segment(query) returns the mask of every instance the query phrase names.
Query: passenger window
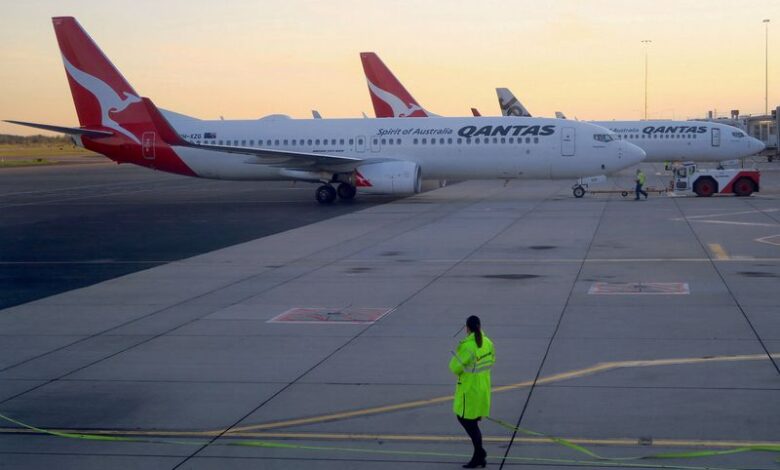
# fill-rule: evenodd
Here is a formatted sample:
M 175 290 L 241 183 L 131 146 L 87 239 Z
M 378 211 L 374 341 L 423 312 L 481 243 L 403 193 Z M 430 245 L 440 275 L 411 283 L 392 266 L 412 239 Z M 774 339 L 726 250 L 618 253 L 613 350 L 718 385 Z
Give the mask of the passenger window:
M 427 140 L 426 138 L 422 138 L 421 140 L 421 144 L 425 145 L 426 143 L 427 145 Z
M 471 138 L 466 138 L 466 144 L 471 144 Z
M 436 139 L 434 138 L 433 138 L 430 140 L 430 144 L 433 145 L 437 144 L 436 143 Z
M 238 146 L 238 140 L 234 140 L 233 143 L 234 146 Z
M 384 145 L 386 144 L 386 139 L 381 139 L 381 144 Z
M 377 145 L 378 143 L 378 139 L 374 138 L 372 141 L 373 145 Z
M 418 145 L 418 140 L 419 139 L 415 138 L 413 140 L 413 145 Z
M 278 146 L 280 145 L 280 142 L 277 138 L 274 142 L 275 145 Z
M 525 142 L 526 144 L 530 144 L 531 143 L 531 139 L 530 137 L 526 137 Z
M 312 144 L 312 139 L 308 139 L 307 143 L 310 147 Z
M 508 139 L 509 143 L 509 144 L 513 144 L 514 143 L 514 139 L 515 138 L 511 137 Z
M 319 146 L 320 144 L 320 139 L 316 139 L 315 141 L 315 145 Z
M 339 144 L 343 146 L 345 144 L 345 140 L 344 139 L 340 139 L 339 142 Z
M 354 144 L 354 139 L 349 139 L 349 144 L 350 146 Z
M 254 146 L 254 140 L 250 140 L 249 142 L 249 146 L 252 147 Z
M 445 143 L 445 139 L 444 138 L 440 138 L 439 143 L 440 144 L 444 145 L 443 144 Z
M 461 145 L 462 144 L 462 140 L 461 138 L 457 138 L 457 141 L 456 141 L 458 145 Z
M 534 143 L 537 144 L 539 143 L 539 139 L 538 137 L 534 137 Z
M 493 143 L 496 144 L 498 143 L 498 139 L 497 137 L 493 137 Z
M 506 138 L 502 137 L 500 140 L 501 145 L 502 144 L 505 144 L 506 142 Z
M 399 145 L 401 145 L 402 142 L 400 138 L 397 138 L 396 140 L 396 144 Z
M 453 143 L 453 139 L 452 138 L 448 138 L 448 142 L 446 143 L 451 144 Z
M 474 139 L 475 144 L 479 144 L 480 142 L 480 138 L 475 138 L 475 141 Z
M 336 145 L 336 139 L 332 139 L 331 141 L 331 145 Z
M 221 140 L 219 140 L 219 145 L 223 145 L 223 141 Z
M 241 141 L 241 146 L 245 146 L 246 145 L 246 141 L 244 140 Z

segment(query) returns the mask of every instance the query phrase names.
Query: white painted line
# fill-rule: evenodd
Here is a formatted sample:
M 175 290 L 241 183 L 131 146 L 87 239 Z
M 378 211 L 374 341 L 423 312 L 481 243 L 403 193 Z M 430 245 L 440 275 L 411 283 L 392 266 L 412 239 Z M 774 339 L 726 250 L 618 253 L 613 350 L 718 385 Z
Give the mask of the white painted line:
M 776 234 L 778 235 L 774 235 L 758 238 L 753 241 L 778 246 L 780 246 L 780 234 Z
M 776 223 L 772 224 L 768 223 L 739 222 L 734 221 L 712 220 L 705 220 L 699 219 L 697 220 L 691 220 L 691 222 L 703 223 L 718 224 L 730 225 L 747 226 L 774 227 L 780 226 L 780 223 Z
M 761 213 L 775 212 L 780 211 L 780 208 L 772 208 L 768 209 L 761 209 L 755 210 L 734 212 L 715 214 L 708 214 L 695 216 L 681 217 L 675 218 L 671 220 L 678 221 L 700 219 L 708 219 L 720 217 Z

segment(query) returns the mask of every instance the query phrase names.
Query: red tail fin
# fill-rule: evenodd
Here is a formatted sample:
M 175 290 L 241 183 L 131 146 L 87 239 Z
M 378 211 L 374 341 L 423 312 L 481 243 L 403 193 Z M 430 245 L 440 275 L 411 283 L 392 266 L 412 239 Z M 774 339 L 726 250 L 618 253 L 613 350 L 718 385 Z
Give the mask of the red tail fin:
M 54 17 L 52 21 L 61 52 L 77 114 L 82 127 L 103 128 L 117 132 L 138 143 L 140 139 L 122 125 L 138 121 L 138 113 L 143 110 L 140 97 L 73 17 Z
M 375 53 L 371 52 L 365 52 L 360 54 L 376 117 L 429 117 L 429 113 L 423 109 Z

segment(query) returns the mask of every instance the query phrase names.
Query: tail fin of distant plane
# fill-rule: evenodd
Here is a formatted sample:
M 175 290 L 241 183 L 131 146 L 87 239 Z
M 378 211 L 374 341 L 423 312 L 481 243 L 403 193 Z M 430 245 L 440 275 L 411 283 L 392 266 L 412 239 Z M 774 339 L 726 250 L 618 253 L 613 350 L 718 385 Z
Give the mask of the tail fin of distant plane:
M 561 111 L 556 111 L 555 113 L 555 117 L 559 119 L 567 119 L 564 113 L 560 112 Z
M 375 53 L 371 52 L 364 52 L 360 55 L 375 113 L 377 118 L 405 117 L 428 117 L 434 115 L 426 111 L 412 96 Z
M 510 116 L 531 117 L 530 113 L 514 95 L 508 88 L 496 88 L 500 108 L 503 116 Z
M 473 116 L 476 117 L 480 117 L 482 116 L 478 109 L 473 107 L 472 106 L 471 111 Z

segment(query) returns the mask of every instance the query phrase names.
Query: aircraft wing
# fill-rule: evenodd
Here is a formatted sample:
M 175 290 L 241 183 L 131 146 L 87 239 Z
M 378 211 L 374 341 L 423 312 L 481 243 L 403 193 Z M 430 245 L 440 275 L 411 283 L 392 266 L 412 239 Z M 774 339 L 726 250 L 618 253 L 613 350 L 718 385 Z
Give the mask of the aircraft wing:
M 108 137 L 115 135 L 112 132 L 86 129 L 77 127 L 66 127 L 20 121 L 10 120 L 5 120 L 5 122 L 40 129 L 72 135 L 82 135 L 93 138 Z
M 284 150 L 261 148 L 196 144 L 185 142 L 182 146 L 211 151 L 246 155 L 253 158 L 247 160 L 246 163 L 253 164 L 261 164 L 292 169 L 321 169 L 337 167 L 355 168 L 366 161 L 359 158 L 319 153 L 296 152 Z

